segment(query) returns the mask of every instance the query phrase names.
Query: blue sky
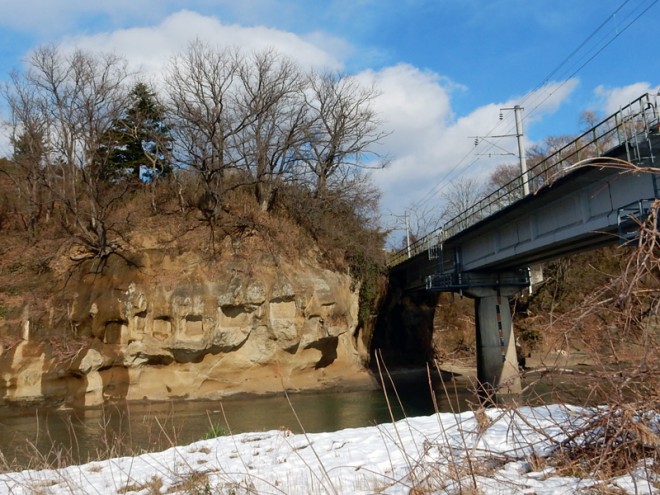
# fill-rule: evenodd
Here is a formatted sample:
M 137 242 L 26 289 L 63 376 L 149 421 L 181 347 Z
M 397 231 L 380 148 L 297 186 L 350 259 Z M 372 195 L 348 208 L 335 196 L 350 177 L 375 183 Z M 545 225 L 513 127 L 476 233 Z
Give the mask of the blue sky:
M 473 143 L 469 136 L 489 134 L 498 124 L 499 108 L 522 104 L 525 108 L 525 139 L 529 145 L 550 135 L 573 134 L 580 130 L 578 119 L 582 110 L 591 110 L 603 116 L 647 90 L 657 92 L 660 82 L 659 30 L 660 6 L 656 0 L 191 0 L 186 2 L 171 0 L 0 0 L 0 80 L 6 80 L 10 70 L 21 68 L 21 60 L 37 45 L 54 42 L 66 47 L 81 46 L 88 50 L 114 51 L 126 57 L 134 68 L 156 75 L 172 55 L 183 50 L 192 39 L 199 38 L 215 45 L 240 45 L 249 50 L 271 45 L 305 65 L 341 70 L 378 87 L 381 95 L 375 105 L 388 135 L 379 150 L 392 158 L 389 168 L 373 176 L 383 192 L 382 208 L 385 224 L 390 214 L 400 214 L 433 191 L 441 190 L 459 176 L 483 177 L 503 158 L 478 159 L 471 155 Z M 515 152 L 515 138 L 499 143 Z M 0 139 L 0 155 L 10 150 Z M 495 133 L 502 134 L 512 129 L 500 126 Z

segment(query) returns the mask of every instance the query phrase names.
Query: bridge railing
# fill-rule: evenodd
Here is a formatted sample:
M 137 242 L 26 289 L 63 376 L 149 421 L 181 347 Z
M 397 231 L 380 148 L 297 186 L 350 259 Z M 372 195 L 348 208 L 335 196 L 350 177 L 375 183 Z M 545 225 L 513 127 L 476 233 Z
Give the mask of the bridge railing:
M 523 198 L 523 180 L 527 181 L 531 194 L 552 183 L 572 170 L 572 166 L 586 159 L 598 157 L 620 146 L 625 146 L 628 161 L 633 161 L 640 158 L 640 143 L 652 132 L 657 132 L 659 123 L 657 96 L 646 93 L 628 104 L 552 154 L 530 167 L 525 175 L 520 175 L 482 199 L 441 226 L 390 257 L 388 265 L 394 266 L 424 251 L 428 251 L 432 257 L 433 247 L 441 244 L 446 240 L 491 215 L 516 202 Z

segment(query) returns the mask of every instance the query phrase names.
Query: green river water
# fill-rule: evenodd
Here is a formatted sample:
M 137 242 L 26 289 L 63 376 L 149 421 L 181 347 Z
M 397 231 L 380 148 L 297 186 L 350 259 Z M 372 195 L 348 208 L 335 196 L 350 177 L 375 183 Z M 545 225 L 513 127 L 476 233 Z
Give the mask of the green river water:
M 432 414 L 436 409 L 441 412 L 458 412 L 470 409 L 476 401 L 476 396 L 465 381 L 444 381 L 435 376 L 431 394 L 426 371 L 420 370 L 396 374 L 396 392 L 375 390 L 289 394 L 288 398 L 282 393 L 269 396 L 255 396 L 212 401 L 122 402 L 91 408 L 71 409 L 36 407 L 0 406 L 0 469 L 16 469 L 78 463 L 110 456 L 132 455 L 190 443 L 208 437 L 213 430 L 222 434 L 285 429 L 295 432 L 318 432 L 373 425 L 401 418 Z
M 0 460 L 4 466 L 24 467 L 48 463 L 77 463 L 92 459 L 160 450 L 175 445 L 183 445 L 207 437 L 214 429 L 222 433 L 235 433 L 276 429 L 288 429 L 294 432 L 317 432 L 372 425 L 400 418 L 432 414 L 435 408 L 425 371 L 400 373 L 396 380 L 396 394 L 375 390 L 289 394 L 288 399 L 284 393 L 267 396 L 255 396 L 212 401 L 122 402 L 91 408 L 61 408 L 0 406 Z M 465 410 L 472 395 L 465 386 L 457 387 L 448 382 L 450 400 L 445 393 L 440 380 L 436 379 L 433 386 L 438 409 L 443 412 Z

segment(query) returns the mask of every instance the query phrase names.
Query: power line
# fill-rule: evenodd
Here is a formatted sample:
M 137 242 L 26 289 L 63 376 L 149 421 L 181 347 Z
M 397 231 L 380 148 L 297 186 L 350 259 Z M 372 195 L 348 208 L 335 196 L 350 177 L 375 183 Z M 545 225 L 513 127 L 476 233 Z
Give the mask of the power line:
M 570 61 L 584 48 L 591 42 L 604 27 L 611 23 L 631 0 L 625 0 L 609 15 L 574 49 L 531 90 L 520 99 L 520 104 L 526 104 L 530 109 L 527 113 L 525 118 L 530 116 L 558 90 L 567 84 L 569 80 L 600 54 L 656 4 L 659 0 L 653 0 L 635 16 L 639 8 L 643 7 L 643 3 L 639 4 L 623 18 L 624 22 L 634 16 L 621 30 L 617 30 L 611 38 L 609 33 L 598 40 L 594 48 L 591 48 L 574 63 L 569 65 Z M 481 158 L 477 155 L 466 167 L 460 168 L 472 155 L 476 155 L 476 148 L 472 148 L 454 165 L 448 171 L 444 173 L 440 181 L 418 200 L 413 203 L 408 209 L 417 209 L 421 205 L 439 194 L 450 185 L 455 175 L 459 176 L 472 168 Z M 561 81 L 552 92 L 546 94 L 542 98 L 539 92 L 556 74 L 561 74 L 571 73 Z M 488 137 L 493 134 L 509 119 L 507 118 L 499 122 L 484 137 Z M 493 148 L 493 143 L 489 143 L 486 153 Z M 566 66 L 566 71 L 560 72 Z M 599 43 L 605 43 L 599 47 Z
M 606 41 L 606 43 L 598 49 L 567 76 L 557 89 L 561 88 L 566 82 L 572 78 L 616 40 L 620 36 L 626 31 L 653 6 L 659 1 L 657 0 L 652 0 L 652 2 L 643 10 L 632 19 L 623 29 L 616 33 L 614 37 Z M 547 96 L 532 108 L 530 114 L 548 99 L 552 94 Z M 607 21 L 608 21 L 630 0 L 626 0 L 619 9 L 617 9 Z M 628 19 L 634 13 L 630 13 L 624 20 Z M 579 60 L 584 60 L 585 55 Z
M 597 33 L 607 25 L 614 17 L 617 13 L 621 11 L 630 0 L 626 0 L 618 7 L 593 31 L 567 56 L 552 70 L 546 75 L 538 85 L 524 96 L 523 99 L 524 100 L 536 91 L 540 89 L 549 82 L 552 77 L 559 72 L 562 67 L 567 64 L 569 60 L 579 52 L 582 48 L 586 46 L 589 41 L 595 37 Z

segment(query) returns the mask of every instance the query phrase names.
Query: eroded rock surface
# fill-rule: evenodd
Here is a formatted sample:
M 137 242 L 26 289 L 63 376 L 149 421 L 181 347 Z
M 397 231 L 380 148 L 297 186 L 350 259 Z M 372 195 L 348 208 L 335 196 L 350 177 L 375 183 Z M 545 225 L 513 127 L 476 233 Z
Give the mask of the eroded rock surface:
M 366 358 L 357 328 L 358 297 L 349 275 L 334 272 L 310 263 L 289 264 L 263 255 L 257 260 L 233 256 L 210 262 L 190 253 L 177 255 L 155 250 L 143 253 L 131 264 L 115 256 L 100 274 L 91 270 L 91 262 L 77 267 L 59 296 L 55 298 L 48 318 L 26 312 L 18 328 L 4 331 L 16 334 L 16 344 L 5 346 L 0 355 L 0 397 L 6 401 L 48 400 L 70 404 L 96 405 L 109 400 L 157 400 L 175 398 L 217 398 L 236 393 L 258 393 L 343 386 L 363 386 L 371 381 L 363 366 Z

